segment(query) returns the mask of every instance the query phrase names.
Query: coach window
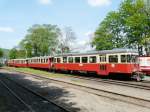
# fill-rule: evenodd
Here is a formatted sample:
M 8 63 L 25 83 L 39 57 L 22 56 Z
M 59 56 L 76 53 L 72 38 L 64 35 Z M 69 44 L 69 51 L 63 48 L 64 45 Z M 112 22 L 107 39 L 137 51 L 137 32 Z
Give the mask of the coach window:
M 60 63 L 61 61 L 61 59 L 59 58 L 57 58 L 57 63 Z
M 96 63 L 96 56 L 92 56 L 89 58 L 89 62 L 92 63 Z
M 75 57 L 75 63 L 80 63 L 80 57 Z
M 88 57 L 82 57 L 82 63 L 87 63 L 88 61 Z
M 40 63 L 40 59 L 37 59 L 36 62 L 39 63 Z
M 69 57 L 68 61 L 69 63 L 73 63 L 73 57 Z
M 67 57 L 63 57 L 63 63 L 67 63 Z
M 46 59 L 46 63 L 48 63 L 48 59 Z
M 110 55 L 109 58 L 109 62 L 112 63 L 118 63 L 118 55 Z
M 121 61 L 122 63 L 126 63 L 127 61 L 127 55 L 121 55 Z
M 57 58 L 54 58 L 54 63 L 57 63 Z

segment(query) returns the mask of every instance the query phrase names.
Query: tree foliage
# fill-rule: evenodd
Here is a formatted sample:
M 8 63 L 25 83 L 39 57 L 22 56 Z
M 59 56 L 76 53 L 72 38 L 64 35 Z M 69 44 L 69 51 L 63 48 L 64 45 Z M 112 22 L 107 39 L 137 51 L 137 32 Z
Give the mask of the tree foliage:
M 12 59 L 16 59 L 18 57 L 17 54 L 18 52 L 16 48 L 14 48 L 10 50 L 9 53 L 9 58 Z
M 0 47 L 0 58 L 3 57 L 4 54 L 2 49 Z
M 97 50 L 108 49 L 123 47 L 133 47 L 146 46 L 148 41 L 146 40 L 150 40 L 150 13 L 145 6 L 143 0 L 126 0 L 121 3 L 121 4 L 118 11 L 115 11 L 108 13 L 107 17 L 103 20 L 97 29 L 95 33 L 95 36 L 93 40 L 92 41 L 92 45 L 96 47 Z
M 27 35 L 26 35 L 24 40 L 22 40 L 20 44 L 20 48 L 26 52 L 26 57 L 37 56 L 41 56 L 48 55 L 52 53 L 54 48 L 57 47 L 58 43 L 58 38 L 60 35 L 60 30 L 56 25 L 52 25 L 48 24 L 49 25 L 43 24 L 45 25 L 34 25 L 30 28 L 29 29 Z

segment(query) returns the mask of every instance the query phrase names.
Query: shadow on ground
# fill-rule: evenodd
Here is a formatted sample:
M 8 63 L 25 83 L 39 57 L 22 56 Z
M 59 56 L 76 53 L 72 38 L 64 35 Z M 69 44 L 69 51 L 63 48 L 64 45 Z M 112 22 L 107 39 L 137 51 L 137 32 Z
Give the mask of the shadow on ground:
M 31 81 L 31 80 L 26 78 L 26 76 L 17 74 L 3 73 L 0 72 L 0 76 L 2 74 L 10 78 L 11 78 L 19 83 L 20 83 L 29 88 L 30 88 L 43 96 L 50 99 L 51 100 L 55 102 L 63 107 L 67 108 L 68 109 L 72 111 L 70 112 L 76 112 L 81 111 L 79 110 L 81 109 L 76 107 L 76 103 L 72 102 L 71 102 L 66 98 L 71 97 L 75 97 L 68 91 L 67 91 L 63 88 L 58 87 L 54 86 L 46 87 L 47 84 L 45 83 L 50 83 L 48 82 L 44 83 L 44 84 L 42 87 L 40 82 Z

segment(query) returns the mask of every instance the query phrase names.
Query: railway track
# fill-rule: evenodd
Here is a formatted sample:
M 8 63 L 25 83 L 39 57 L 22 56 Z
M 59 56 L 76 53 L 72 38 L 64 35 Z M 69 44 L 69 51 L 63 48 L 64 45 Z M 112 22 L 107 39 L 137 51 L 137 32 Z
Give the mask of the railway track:
M 76 76 L 68 74 L 66 76 L 77 79 L 80 79 L 90 81 L 94 81 L 98 83 L 102 83 L 111 84 L 123 86 L 136 88 L 146 90 L 150 90 L 150 81 L 145 81 L 139 82 L 127 81 L 129 82 L 125 81 L 114 80 L 108 79 L 103 79 L 92 77 L 80 76 L 76 75 Z M 16 70 L 15 70 L 17 72 L 21 72 Z M 23 71 L 22 73 L 24 73 Z
M 150 82 L 149 81 L 137 82 L 133 82 L 129 81 L 131 82 L 127 81 L 129 82 L 123 81 L 114 80 L 108 79 L 103 79 L 92 77 L 79 76 L 67 75 L 67 76 L 75 78 L 84 80 L 93 81 L 100 83 L 112 84 L 117 85 L 129 87 L 138 88 L 139 89 L 150 90 Z
M 150 81 L 137 82 L 127 81 L 129 82 L 116 80 L 107 79 L 103 79 L 92 77 L 80 76 L 76 76 L 68 74 L 66 76 L 77 79 L 80 79 L 89 81 L 93 81 L 98 83 L 102 83 L 111 84 L 123 86 L 135 88 L 146 90 L 150 90 Z M 19 72 L 21 71 L 17 71 L 15 72 Z M 23 71 L 22 73 L 24 73 Z
M 30 111 L 28 112 L 42 112 L 40 111 L 45 112 L 71 112 L 71 111 L 63 107 L 48 99 L 33 91 L 33 90 L 22 85 L 12 79 L 9 78 L 5 76 L 1 76 L 0 78 L 0 82 L 9 92 L 11 94 L 21 103 Z M 37 105 L 32 105 L 30 104 L 34 104 L 34 100 L 32 100 L 32 102 L 28 101 L 26 100 L 29 100 L 25 98 L 29 98 L 31 100 L 30 98 L 34 98 L 35 99 L 36 96 Z M 38 105 L 42 105 L 41 106 L 38 111 L 37 108 L 38 110 Z M 25 94 L 31 95 L 29 96 L 25 96 Z M 24 92 L 21 92 L 22 91 Z
M 112 92 L 100 89 L 97 89 L 93 87 L 83 86 L 85 85 L 76 84 L 69 82 L 62 81 L 55 79 L 48 78 L 43 76 L 39 76 L 34 74 L 28 73 L 20 72 L 21 74 L 26 75 L 30 75 L 34 77 L 34 78 L 38 78 L 39 79 L 44 80 L 44 79 L 52 83 L 55 83 L 66 86 L 67 87 L 73 88 L 84 91 L 88 93 L 103 97 L 108 98 L 110 99 L 119 101 L 128 103 L 143 107 L 148 108 L 150 109 L 150 100 L 145 99 L 137 97 L 126 95 L 114 92 Z

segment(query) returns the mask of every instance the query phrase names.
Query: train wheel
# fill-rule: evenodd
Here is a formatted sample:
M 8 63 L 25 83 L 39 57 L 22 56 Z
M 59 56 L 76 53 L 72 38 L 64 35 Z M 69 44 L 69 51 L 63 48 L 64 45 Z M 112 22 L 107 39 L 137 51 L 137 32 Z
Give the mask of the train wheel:
M 136 76 L 136 81 L 138 82 L 142 81 L 142 79 L 140 75 L 138 73 Z
M 134 72 L 132 78 L 136 80 L 138 82 L 142 81 L 143 77 L 143 74 L 139 72 L 135 72 L 135 74 Z

